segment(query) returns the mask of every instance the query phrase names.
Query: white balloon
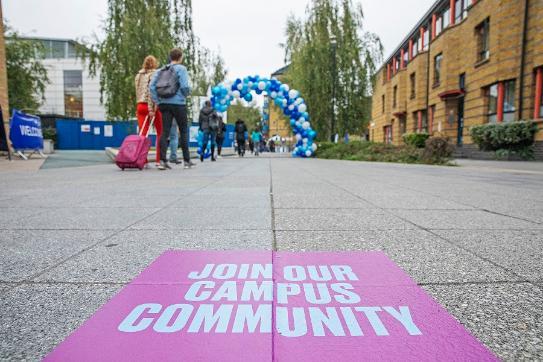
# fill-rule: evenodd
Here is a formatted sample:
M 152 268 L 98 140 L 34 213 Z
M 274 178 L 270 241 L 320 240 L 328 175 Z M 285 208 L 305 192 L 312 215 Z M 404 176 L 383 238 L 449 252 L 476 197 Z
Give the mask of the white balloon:
M 298 111 L 301 113 L 305 112 L 307 111 L 307 107 L 306 104 L 300 104 L 298 107 Z
M 302 142 L 305 144 L 307 144 L 309 140 L 307 138 L 303 138 Z
M 294 105 L 291 105 L 287 108 L 291 111 L 295 110 L 294 109 Z
M 299 105 L 304 102 L 303 98 L 297 98 L 295 102 L 296 105 Z
M 226 104 L 226 100 L 224 99 L 220 101 L 221 106 L 222 105 L 225 105 Z
M 290 89 L 288 85 L 289 84 L 284 84 L 284 90 L 287 92 L 289 92 L 289 88 Z
M 236 90 L 237 91 L 233 91 L 232 94 L 235 98 L 240 98 L 240 92 Z
M 318 147 L 316 143 L 313 143 L 312 146 L 311 145 L 313 151 L 316 151 Z
M 302 138 L 303 137 L 299 134 L 296 134 L 295 137 L 297 141 L 300 141 Z
M 312 153 L 312 151 L 311 150 L 307 150 L 305 154 L 307 157 L 311 157 Z
M 270 93 L 270 97 L 273 99 L 274 99 L 278 96 L 277 92 L 273 91 Z
M 293 99 L 298 97 L 298 91 L 293 89 L 294 90 L 290 90 L 289 93 L 289 98 Z
M 240 92 L 243 88 L 243 84 L 241 83 L 239 83 L 237 87 L 237 88 Z
M 310 123 L 306 121 L 307 122 L 303 122 L 302 124 L 302 128 L 306 130 L 309 129 L 310 125 Z
M 249 89 L 252 89 L 254 84 L 252 81 L 249 81 L 248 84 Z
M 298 119 L 298 123 L 299 121 L 301 125 L 303 123 L 305 122 L 305 118 L 301 117 Z
M 285 99 L 283 99 L 282 103 L 284 108 L 285 107 L 288 105 L 288 101 Z
M 296 123 L 297 128 L 298 126 L 299 128 L 302 124 L 302 122 L 298 121 Z
M 263 81 L 262 81 L 258 83 L 258 89 L 261 90 L 265 90 L 266 86 L 266 83 Z

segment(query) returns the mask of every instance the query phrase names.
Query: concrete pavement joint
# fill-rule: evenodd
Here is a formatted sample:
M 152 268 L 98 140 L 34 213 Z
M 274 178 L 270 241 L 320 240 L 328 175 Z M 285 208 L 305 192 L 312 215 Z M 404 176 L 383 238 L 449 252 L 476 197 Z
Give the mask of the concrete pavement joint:
M 490 264 L 511 274 L 517 278 L 522 282 L 528 283 L 534 286 L 539 289 L 542 287 L 536 283 L 529 280 L 515 272 L 479 254 L 440 235 L 435 233 L 430 229 L 417 224 L 401 216 L 394 213 L 389 210 L 381 208 L 380 206 L 370 201 L 365 199 L 360 196 L 341 186 L 335 184 L 312 173 L 306 169 L 306 172 L 310 173 L 315 177 L 320 179 L 332 186 L 338 188 L 363 201 L 367 202 L 377 208 L 383 210 L 393 216 L 397 217 L 405 222 L 410 224 L 420 229 L 429 233 L 453 246 L 462 250 Z
M 99 245 L 106 242 L 124 231 L 129 230 L 133 226 L 146 219 L 164 210 L 187 197 L 188 196 L 202 190 L 219 182 L 220 178 L 217 179 L 187 194 L 185 194 L 163 207 L 150 214 L 146 215 L 122 229 L 121 229 L 91 245 L 75 253 L 44 269 L 39 272 L 32 275 L 21 281 L 14 284 L 8 291 L 33 280 L 48 272 L 94 248 Z M 228 177 L 239 170 L 235 170 L 222 177 Z M 249 167 L 246 166 L 242 168 Z

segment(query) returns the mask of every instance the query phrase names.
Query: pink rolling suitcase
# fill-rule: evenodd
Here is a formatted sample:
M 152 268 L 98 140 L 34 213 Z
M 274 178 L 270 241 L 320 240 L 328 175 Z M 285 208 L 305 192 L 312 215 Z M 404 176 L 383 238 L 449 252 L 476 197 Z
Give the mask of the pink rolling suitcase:
M 117 155 L 115 160 L 118 167 L 122 169 L 123 171 L 128 168 L 137 168 L 141 170 L 144 168 L 148 158 L 148 153 L 152 143 L 148 137 L 148 134 L 153 124 L 154 118 L 150 119 L 150 124 L 146 135 L 141 134 L 146 127 L 146 124 L 149 119 L 147 116 L 138 135 L 130 135 L 125 138 Z

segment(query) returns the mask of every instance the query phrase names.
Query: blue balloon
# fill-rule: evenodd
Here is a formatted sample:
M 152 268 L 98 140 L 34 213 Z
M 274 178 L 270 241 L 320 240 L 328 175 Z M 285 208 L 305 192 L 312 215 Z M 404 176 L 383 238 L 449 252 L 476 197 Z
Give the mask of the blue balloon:
M 253 99 L 253 97 L 251 93 L 246 93 L 248 94 L 245 94 L 244 98 L 247 102 L 251 102 Z

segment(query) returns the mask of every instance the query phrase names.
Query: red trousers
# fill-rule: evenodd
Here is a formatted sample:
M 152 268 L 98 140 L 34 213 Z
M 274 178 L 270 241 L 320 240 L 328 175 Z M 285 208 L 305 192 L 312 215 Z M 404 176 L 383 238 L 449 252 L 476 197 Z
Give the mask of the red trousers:
M 136 111 L 137 116 L 139 129 L 143 135 L 147 134 L 150 123 L 148 119 L 142 132 L 143 123 L 149 115 L 148 103 L 138 103 L 137 106 L 137 113 Z M 161 137 L 163 128 L 162 123 L 162 116 L 158 108 L 155 113 L 154 125 L 157 133 L 156 144 L 156 163 L 160 162 L 160 154 L 159 141 Z

